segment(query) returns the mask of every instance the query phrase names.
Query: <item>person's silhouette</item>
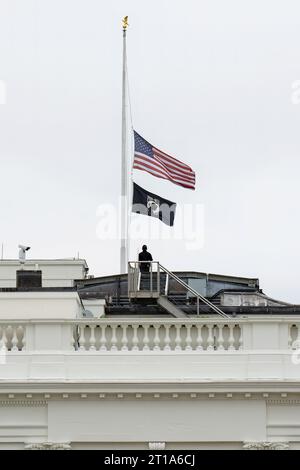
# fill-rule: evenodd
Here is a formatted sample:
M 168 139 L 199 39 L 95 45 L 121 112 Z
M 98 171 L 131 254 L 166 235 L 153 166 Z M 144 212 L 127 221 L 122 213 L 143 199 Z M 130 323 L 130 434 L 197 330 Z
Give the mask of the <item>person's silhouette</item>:
M 142 247 L 142 252 L 139 253 L 139 261 L 144 261 L 139 264 L 140 268 L 140 271 L 144 273 L 145 273 L 149 272 L 150 266 L 150 261 L 153 261 L 152 254 L 147 251 L 147 247 L 148 246 L 144 245 Z

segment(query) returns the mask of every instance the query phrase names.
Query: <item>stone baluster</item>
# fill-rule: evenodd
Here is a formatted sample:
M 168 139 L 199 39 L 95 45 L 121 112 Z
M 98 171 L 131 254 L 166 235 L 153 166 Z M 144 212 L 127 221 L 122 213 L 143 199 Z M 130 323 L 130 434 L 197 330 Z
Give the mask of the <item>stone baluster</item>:
M 163 350 L 165 351 L 169 351 L 171 350 L 170 345 L 170 336 L 169 332 L 170 328 L 170 325 L 166 324 L 164 327 L 165 331 L 164 340 L 164 346 Z
M 300 343 L 300 323 L 299 323 L 296 325 L 297 329 L 297 336 L 296 341 Z
M 156 351 L 160 350 L 160 342 L 159 333 L 160 325 L 154 325 L 155 330 L 154 343 L 154 351 Z
M 295 325 L 291 324 L 288 327 L 288 348 L 291 349 L 292 347 L 292 330 L 294 326 Z
M 186 325 L 187 334 L 186 335 L 186 345 L 185 350 L 188 351 L 192 350 L 192 346 L 191 345 L 192 341 L 191 332 L 191 326 L 193 325 Z
M 7 351 L 11 351 L 12 347 L 12 335 L 13 337 L 12 326 L 10 325 L 8 325 L 5 330 L 6 336 L 6 343 Z
M 139 350 L 138 343 L 138 336 L 137 332 L 139 327 L 139 325 L 135 324 L 133 326 L 133 334 L 132 345 L 133 343 L 132 349 L 133 351 L 137 351 Z
M 229 346 L 228 345 L 228 350 L 231 351 L 235 350 L 235 346 L 234 331 L 235 325 L 231 323 L 227 326 L 229 326 L 229 338 L 228 342 Z
M 6 333 L 6 329 L 5 325 L 2 325 L 1 330 L 1 349 L 2 349 L 6 351 L 7 349 L 7 342 Z
M 292 332 L 290 333 L 291 339 L 291 346 L 293 350 L 298 350 L 300 347 L 300 323 L 296 323 L 298 324 L 291 325 L 290 328 L 291 330 L 294 327 L 296 327 L 296 337 L 294 341 L 292 341 Z
M 181 334 L 182 325 L 178 324 L 175 325 L 176 330 L 175 345 L 175 350 L 178 351 L 182 350 L 182 346 L 181 337 L 180 332 Z
M 22 328 L 21 338 L 20 342 L 21 340 L 21 350 L 23 351 L 27 349 L 27 339 L 26 335 L 27 331 L 26 330 L 26 326 L 22 326 L 21 328 Z
M 12 337 L 11 341 L 12 345 L 12 351 L 18 351 L 18 339 L 17 335 L 18 327 L 19 326 L 15 325 L 13 326 L 12 327 Z
M 121 342 L 122 346 L 121 350 L 124 351 L 128 351 L 128 338 L 127 333 L 128 325 L 126 324 L 122 324 L 122 330 L 123 332 Z
M 5 325 L 3 325 L 2 328 L 1 345 L 1 347 L 7 351 L 9 350 L 9 326 Z
M 81 324 L 79 327 L 79 350 L 81 351 L 85 351 L 86 340 L 85 337 L 85 325 Z
M 214 342 L 213 331 L 214 325 L 210 324 L 207 325 L 208 331 L 207 346 L 207 350 L 209 351 L 214 350 Z
M 224 342 L 223 331 L 224 325 L 221 324 L 217 326 L 218 330 L 218 335 L 216 347 L 217 350 L 224 350 Z
M 239 325 L 240 336 L 238 342 L 238 350 L 244 349 L 243 348 L 243 323 L 240 327 Z
M 116 330 L 118 326 L 119 325 L 111 325 L 112 332 L 111 343 L 111 351 L 116 351 L 118 350 L 117 345 L 117 341 Z
M 103 351 L 107 351 L 107 346 L 106 331 L 107 325 L 102 325 L 104 324 L 100 325 L 101 330 L 100 345 L 100 350 Z
M 149 329 L 149 325 L 144 325 L 143 327 L 144 331 L 143 346 L 143 351 L 149 351 L 149 338 L 148 333 Z
M 204 325 L 197 324 L 196 326 L 197 330 L 196 347 L 196 348 L 198 351 L 203 350 L 203 343 L 202 330 L 202 326 Z
M 79 328 L 80 327 L 71 325 L 70 327 L 71 341 L 71 345 L 72 349 L 76 350 L 78 349 L 79 335 Z
M 96 345 L 95 347 L 96 342 L 95 333 L 95 329 L 96 325 L 90 325 L 90 333 L 89 350 L 95 351 L 96 349 Z

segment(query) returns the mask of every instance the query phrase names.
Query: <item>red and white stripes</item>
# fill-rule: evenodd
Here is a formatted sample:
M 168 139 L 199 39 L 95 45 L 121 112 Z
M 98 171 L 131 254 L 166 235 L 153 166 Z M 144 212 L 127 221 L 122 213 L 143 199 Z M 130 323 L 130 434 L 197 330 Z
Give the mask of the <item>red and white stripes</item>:
M 189 189 L 195 189 L 195 172 L 187 165 L 156 148 L 152 146 L 153 156 L 151 157 L 142 152 L 135 151 L 133 168 L 145 171 L 157 177 L 169 180 L 173 183 Z

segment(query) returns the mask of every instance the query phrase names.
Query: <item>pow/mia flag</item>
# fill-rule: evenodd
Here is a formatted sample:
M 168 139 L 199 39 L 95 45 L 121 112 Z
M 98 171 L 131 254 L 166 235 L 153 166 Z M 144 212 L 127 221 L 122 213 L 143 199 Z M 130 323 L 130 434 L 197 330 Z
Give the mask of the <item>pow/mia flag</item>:
M 135 183 L 133 183 L 133 199 L 132 212 L 133 212 L 158 218 L 167 225 L 172 226 L 174 225 L 175 212 L 176 208 L 176 203 L 165 199 L 146 190 L 139 186 Z

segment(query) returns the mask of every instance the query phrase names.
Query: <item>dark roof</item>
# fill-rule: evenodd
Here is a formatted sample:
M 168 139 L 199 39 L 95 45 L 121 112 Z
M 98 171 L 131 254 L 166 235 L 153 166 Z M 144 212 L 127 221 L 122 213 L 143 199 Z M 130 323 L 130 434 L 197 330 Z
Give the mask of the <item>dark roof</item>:
M 174 271 L 174 274 L 179 277 L 186 278 L 207 279 L 208 281 L 212 281 L 227 282 L 235 284 L 242 284 L 248 286 L 255 287 L 259 287 L 259 278 L 251 278 L 239 276 L 225 275 L 192 271 Z M 112 275 L 103 276 L 95 277 L 91 277 L 84 279 L 75 280 L 75 284 L 80 285 L 103 284 L 108 282 L 119 281 L 127 281 L 127 274 L 114 274 Z

